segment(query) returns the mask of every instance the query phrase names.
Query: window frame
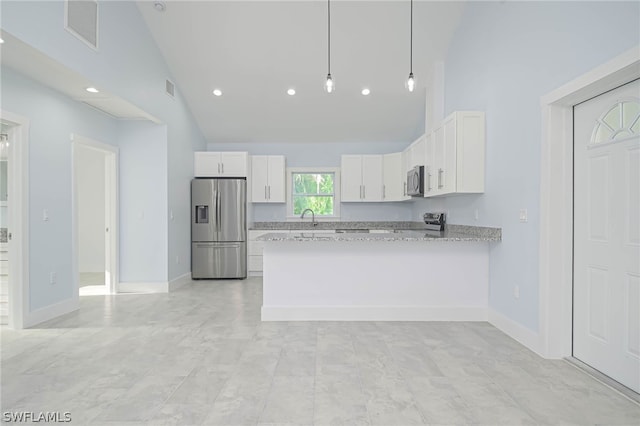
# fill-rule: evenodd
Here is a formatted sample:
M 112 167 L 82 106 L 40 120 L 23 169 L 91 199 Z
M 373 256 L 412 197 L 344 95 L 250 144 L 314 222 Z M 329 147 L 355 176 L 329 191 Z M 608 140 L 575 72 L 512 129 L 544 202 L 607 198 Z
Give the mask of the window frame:
M 340 219 L 340 190 L 341 186 L 340 175 L 340 167 L 288 167 L 286 170 L 286 217 L 287 221 L 300 220 L 299 216 L 293 214 L 293 175 L 296 173 L 332 173 L 334 176 L 334 190 L 333 199 L 334 214 L 330 216 L 316 216 L 316 221 L 335 221 Z

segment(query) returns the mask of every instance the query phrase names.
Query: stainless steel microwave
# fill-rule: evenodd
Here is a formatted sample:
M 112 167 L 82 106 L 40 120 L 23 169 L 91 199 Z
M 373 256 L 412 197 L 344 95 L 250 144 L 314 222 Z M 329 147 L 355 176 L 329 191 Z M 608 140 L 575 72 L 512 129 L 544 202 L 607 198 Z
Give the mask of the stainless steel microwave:
M 407 174 L 407 195 L 412 196 L 424 196 L 424 166 L 416 166 L 410 170 Z

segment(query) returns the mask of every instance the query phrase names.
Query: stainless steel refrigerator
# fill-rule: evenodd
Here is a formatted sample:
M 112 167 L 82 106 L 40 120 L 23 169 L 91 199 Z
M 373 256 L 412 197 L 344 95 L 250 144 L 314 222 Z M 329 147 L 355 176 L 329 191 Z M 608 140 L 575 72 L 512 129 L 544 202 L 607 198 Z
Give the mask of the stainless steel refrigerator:
M 191 181 L 192 225 L 191 229 L 192 251 L 192 279 L 202 279 L 246 278 L 247 274 L 246 259 L 246 179 L 240 178 L 196 178 Z

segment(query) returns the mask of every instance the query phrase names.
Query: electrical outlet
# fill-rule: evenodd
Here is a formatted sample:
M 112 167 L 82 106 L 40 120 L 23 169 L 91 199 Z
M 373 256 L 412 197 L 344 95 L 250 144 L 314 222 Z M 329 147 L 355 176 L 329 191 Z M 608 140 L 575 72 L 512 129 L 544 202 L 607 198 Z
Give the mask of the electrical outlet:
M 52 285 L 56 284 L 57 275 L 56 272 L 50 272 L 50 284 Z
M 48 211 L 47 209 L 43 209 L 43 212 L 42 217 L 43 221 L 47 221 L 49 220 L 49 216 Z
M 174 215 L 173 210 L 170 210 L 170 220 L 174 220 Z
M 520 295 L 520 293 L 519 286 L 514 286 L 513 294 L 515 299 L 519 299 Z
M 479 213 L 478 209 L 475 209 L 474 216 L 474 218 L 477 222 L 479 218 Z
M 145 219 L 144 218 L 144 210 L 141 210 L 138 215 L 138 218 L 141 220 Z
M 521 209 L 519 212 L 519 218 L 520 222 L 526 223 L 528 220 L 528 214 L 527 209 Z
M 180 264 L 180 257 L 178 254 L 176 257 L 176 264 Z

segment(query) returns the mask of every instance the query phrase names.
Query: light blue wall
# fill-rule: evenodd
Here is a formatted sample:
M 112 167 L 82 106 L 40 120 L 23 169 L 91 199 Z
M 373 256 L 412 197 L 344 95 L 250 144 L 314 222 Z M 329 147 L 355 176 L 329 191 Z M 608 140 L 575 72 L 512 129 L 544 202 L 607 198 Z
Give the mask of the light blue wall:
M 486 190 L 484 195 L 456 196 L 437 201 L 426 200 L 414 205 L 414 218 L 430 203 L 450 212 L 451 223 L 499 226 L 503 228 L 503 241 L 492 249 L 490 260 L 490 307 L 534 331 L 538 329 L 538 285 L 539 201 L 541 118 L 540 97 L 556 88 L 638 44 L 640 40 L 640 2 L 470 2 L 466 7 L 459 28 L 454 36 L 445 61 L 445 112 L 468 109 L 486 111 L 487 126 Z M 518 217 L 520 209 L 528 209 L 529 221 L 521 224 Z M 520 286 L 520 299 L 513 298 L 513 287 Z M 473 220 L 476 208 L 479 213 L 479 221 Z
M 206 150 L 206 143 L 177 86 L 175 100 L 164 94 L 165 78 L 173 80 L 163 57 L 152 38 L 135 2 L 125 1 L 99 2 L 99 48 L 97 52 L 91 49 L 64 29 L 64 1 L 55 0 L 38 2 L 2 1 L 1 28 L 94 82 L 97 87 L 125 99 L 161 120 L 167 125 L 164 144 L 157 143 L 151 148 L 162 151 L 163 163 L 155 166 L 167 169 L 163 182 L 157 182 L 157 191 L 164 191 L 166 203 L 162 208 L 165 221 L 159 233 L 168 234 L 167 248 L 162 264 L 157 268 L 147 270 L 144 281 L 151 281 L 160 273 L 165 281 L 178 277 L 190 271 L 190 227 L 188 182 L 193 174 L 193 150 Z M 131 160 L 135 163 L 147 162 L 150 153 L 133 150 L 138 157 Z M 169 212 L 173 212 L 173 220 L 169 219 Z M 176 264 L 176 257 L 182 260 Z
M 409 143 L 405 142 L 371 143 L 354 142 L 352 143 L 209 143 L 207 147 L 209 151 L 247 151 L 251 155 L 285 155 L 287 167 L 340 167 L 342 154 L 383 154 L 403 151 Z M 341 220 L 352 221 L 360 221 L 410 220 L 412 213 L 411 201 L 383 203 L 341 203 Z M 249 217 L 249 221 L 279 221 L 286 220 L 286 204 L 263 204 L 255 203 L 253 207 L 252 217 Z
M 30 230 L 29 241 L 30 309 L 34 310 L 69 299 L 73 296 L 71 264 L 71 178 L 72 162 L 70 137 L 72 133 L 113 145 L 118 138 L 118 122 L 101 113 L 41 85 L 7 68 L 2 68 L 1 78 L 2 96 L 2 109 L 26 117 L 30 120 L 29 135 L 29 222 Z M 49 283 L 49 272 L 57 272 L 57 282 L 54 286 Z M 43 209 L 48 211 L 49 221 L 43 221 Z
M 166 148 L 167 130 L 165 125 L 158 125 L 148 122 L 134 122 L 121 122 L 119 128 L 118 143 L 120 150 L 120 174 L 119 197 L 121 205 L 120 214 L 120 282 L 162 282 L 167 280 L 167 262 L 168 238 L 166 230 L 167 216 L 167 169 L 165 165 L 167 161 Z

